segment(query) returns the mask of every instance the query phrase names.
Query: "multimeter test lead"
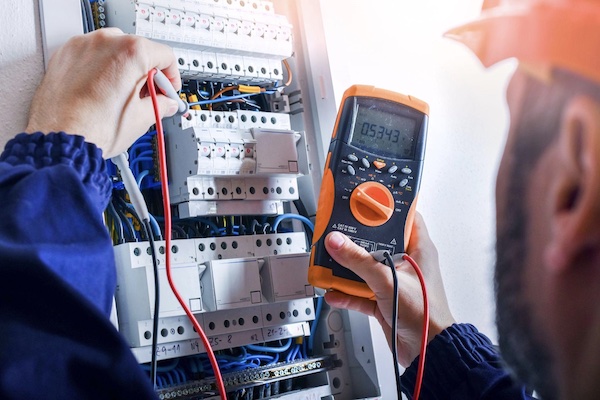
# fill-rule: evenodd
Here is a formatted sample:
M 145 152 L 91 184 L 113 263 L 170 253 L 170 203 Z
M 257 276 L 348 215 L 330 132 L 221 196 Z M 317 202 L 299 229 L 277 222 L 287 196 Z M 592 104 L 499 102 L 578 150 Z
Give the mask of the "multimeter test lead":
M 181 115 L 185 118 L 189 118 L 189 107 L 188 103 L 181 99 L 176 91 L 170 81 L 163 72 L 157 69 L 153 79 L 155 84 L 164 95 L 178 102 L 178 108 L 177 115 Z

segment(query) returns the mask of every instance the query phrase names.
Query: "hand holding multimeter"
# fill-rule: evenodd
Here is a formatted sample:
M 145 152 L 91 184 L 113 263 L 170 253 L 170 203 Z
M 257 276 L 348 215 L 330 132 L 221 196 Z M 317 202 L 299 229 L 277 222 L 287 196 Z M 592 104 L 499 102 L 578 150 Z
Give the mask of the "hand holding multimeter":
M 321 188 L 309 272 L 309 281 L 312 285 L 327 289 L 333 289 L 364 298 L 373 298 L 373 293 L 362 279 L 333 260 L 325 249 L 324 238 L 330 231 L 340 231 L 369 252 L 387 252 L 391 255 L 405 252 L 410 236 L 422 170 L 425 148 L 429 108 L 426 103 L 416 98 L 369 86 L 356 85 L 349 88 L 344 94 L 333 132 Z

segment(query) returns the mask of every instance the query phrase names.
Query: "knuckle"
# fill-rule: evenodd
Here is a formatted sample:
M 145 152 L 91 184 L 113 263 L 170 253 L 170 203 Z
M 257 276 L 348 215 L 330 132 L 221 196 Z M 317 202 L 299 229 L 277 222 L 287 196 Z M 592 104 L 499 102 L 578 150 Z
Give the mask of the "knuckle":
M 128 35 L 123 38 L 123 45 L 125 53 L 129 57 L 137 57 L 144 52 L 144 40 L 138 36 Z

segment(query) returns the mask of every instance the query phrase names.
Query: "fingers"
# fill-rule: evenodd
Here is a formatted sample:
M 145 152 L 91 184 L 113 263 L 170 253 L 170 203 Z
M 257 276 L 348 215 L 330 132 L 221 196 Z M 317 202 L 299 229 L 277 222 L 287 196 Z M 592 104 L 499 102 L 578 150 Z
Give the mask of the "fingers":
M 429 234 L 428 230 L 422 215 L 418 212 L 416 212 L 415 215 L 411 237 L 407 250 L 407 253 L 411 254 L 412 253 L 420 248 L 425 246 L 430 247 L 434 246 Z
M 151 68 L 156 68 L 162 71 L 171 83 L 176 91 L 181 90 L 181 79 L 177 61 L 172 49 L 168 46 L 158 43 L 146 40 L 148 48 L 148 55 L 150 55 L 148 72 Z
M 140 120 L 141 129 L 147 129 L 152 125 L 156 123 L 156 119 L 153 111 L 153 107 L 151 97 L 149 96 L 139 100 L 139 108 L 136 114 Z M 157 103 L 160 119 L 172 116 L 178 111 L 178 105 L 176 101 L 165 96 L 157 92 Z
M 349 295 L 336 291 L 332 291 L 325 293 L 325 299 L 329 305 L 337 308 L 350 309 L 371 316 L 375 316 L 375 312 L 377 305 L 375 301 Z
M 362 278 L 376 295 L 382 295 L 387 297 L 386 293 L 389 293 L 391 275 L 389 272 L 389 268 L 378 262 L 363 248 L 357 245 L 346 236 L 339 232 L 332 232 L 325 238 L 325 245 L 328 252 L 336 262 L 352 271 Z

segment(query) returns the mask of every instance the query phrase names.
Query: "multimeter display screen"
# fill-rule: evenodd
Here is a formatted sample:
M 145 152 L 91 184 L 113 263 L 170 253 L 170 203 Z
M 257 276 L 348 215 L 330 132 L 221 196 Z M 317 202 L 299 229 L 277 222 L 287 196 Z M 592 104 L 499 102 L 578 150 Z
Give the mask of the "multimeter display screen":
M 415 155 L 415 147 L 417 139 L 417 120 L 409 117 L 380 110 L 376 108 L 359 105 L 357 110 L 350 144 L 370 152 L 400 159 L 413 159 Z

